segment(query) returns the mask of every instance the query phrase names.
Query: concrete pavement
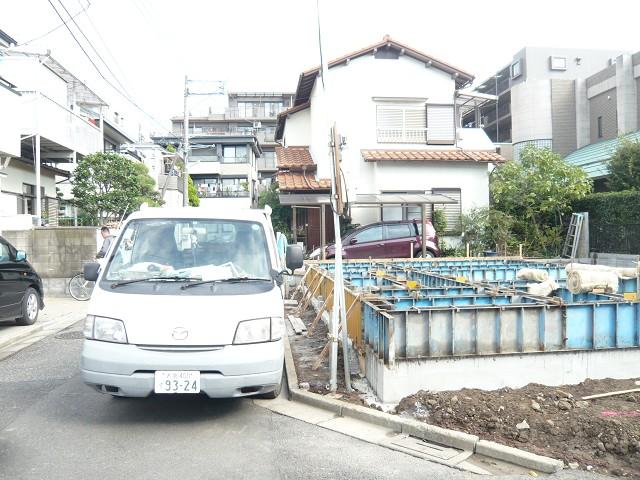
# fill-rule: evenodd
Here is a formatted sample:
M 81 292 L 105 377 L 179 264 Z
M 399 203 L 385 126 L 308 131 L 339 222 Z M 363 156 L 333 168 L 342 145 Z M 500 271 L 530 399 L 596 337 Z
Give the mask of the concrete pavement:
M 326 412 L 280 398 L 272 403 L 249 399 L 212 400 L 199 396 L 157 396 L 144 399 L 120 399 L 100 394 L 82 384 L 78 369 L 82 339 L 81 332 L 86 303 L 62 300 L 40 319 L 47 327 L 21 340 L 22 348 L 0 360 L 0 479 L 151 478 L 217 479 L 256 478 L 273 479 L 408 479 L 476 479 L 474 474 L 463 472 L 370 443 L 374 437 L 383 443 L 386 433 L 370 425 L 354 425 L 352 419 L 329 418 Z M 573 471 L 557 474 L 554 479 L 598 478 L 593 475 Z M 288 416 L 295 409 L 303 421 L 276 413 L 279 408 Z M 70 328 L 59 332 L 60 325 L 77 319 Z M 330 423 L 334 431 L 325 428 Z M 532 478 L 527 476 L 505 478 Z

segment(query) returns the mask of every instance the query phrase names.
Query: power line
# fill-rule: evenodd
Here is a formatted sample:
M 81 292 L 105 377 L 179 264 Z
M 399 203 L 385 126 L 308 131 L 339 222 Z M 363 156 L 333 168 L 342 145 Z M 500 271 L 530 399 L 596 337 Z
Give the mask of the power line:
M 92 20 L 90 15 L 88 11 L 85 11 L 85 16 L 100 40 L 107 53 L 119 71 L 123 78 L 126 83 L 131 84 L 123 68 L 119 64 L 116 58 L 108 47 L 107 43 L 102 36 L 100 32 Z M 82 5 L 81 0 L 77 0 L 78 4 Z
M 105 66 L 114 79 L 127 95 L 131 96 L 130 95 L 125 86 L 121 83 L 117 77 L 88 38 L 80 27 L 76 21 L 71 15 L 66 7 L 62 1 L 63 0 L 58 0 L 58 2 L 69 16 L 75 26 L 85 39 L 89 45 L 96 54 L 100 60 Z
M 173 133 L 131 99 L 130 96 L 124 93 L 109 80 L 102 72 L 88 54 L 68 25 L 64 23 L 65 26 L 76 43 L 104 81 L 118 93 L 146 116 L 166 131 L 173 135 Z M 60 19 L 64 22 L 64 19 L 51 0 L 47 0 Z
M 19 46 L 27 45 L 33 42 L 43 38 L 47 36 L 57 30 L 66 25 L 67 22 L 76 17 L 80 15 L 87 10 L 90 6 L 90 2 L 87 0 L 87 6 L 83 7 L 79 0 L 80 7 L 81 5 L 81 10 L 73 15 L 69 20 L 64 21 L 60 24 L 45 33 L 34 38 L 28 41 L 21 43 Z

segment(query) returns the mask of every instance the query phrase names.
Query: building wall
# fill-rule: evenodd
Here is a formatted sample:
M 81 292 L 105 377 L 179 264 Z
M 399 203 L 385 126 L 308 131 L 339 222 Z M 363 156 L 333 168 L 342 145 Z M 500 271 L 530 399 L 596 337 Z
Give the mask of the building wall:
M 603 140 L 612 139 L 618 137 L 617 114 L 617 94 L 616 89 L 612 89 L 594 96 L 589 100 L 590 106 L 590 139 L 591 143 Z M 598 137 L 598 125 L 597 118 L 602 116 L 602 137 Z
M 553 134 L 551 99 L 551 83 L 549 79 L 532 80 L 514 86 L 511 90 L 512 134 L 512 140 L 514 147 L 521 142 L 540 139 L 551 139 Z
M 17 111 L 21 102 L 21 97 L 16 93 L 0 85 L 0 158 L 4 155 L 20 156 L 20 131 L 18 123 L 13 115 L 5 114 L 8 112 Z
M 335 120 L 339 134 L 347 138 L 347 143 L 342 152 L 342 167 L 346 178 L 349 198 L 353 198 L 360 193 L 372 193 L 375 176 L 375 164 L 363 162 L 360 149 L 446 149 L 452 146 L 417 144 L 378 143 L 376 132 L 376 99 L 393 98 L 403 99 L 414 98 L 434 104 L 452 104 L 455 87 L 455 82 L 449 74 L 435 68 L 427 68 L 423 63 L 406 56 L 401 56 L 397 59 L 377 59 L 371 55 L 355 59 L 347 65 L 333 67 L 329 70 L 327 84 L 331 102 L 329 108 L 331 119 Z M 330 178 L 329 126 L 324 116 L 327 103 L 322 97 L 320 82 L 316 82 L 311 95 L 310 117 L 311 141 L 310 149 L 313 159 L 318 165 L 318 178 Z M 380 188 L 384 187 L 384 179 L 374 184 Z
M 309 127 L 311 119 L 310 107 L 306 109 L 288 116 L 286 120 L 284 134 L 284 146 L 305 146 L 310 144 L 310 131 Z
M 47 67 L 40 63 L 37 58 L 29 57 L 24 57 L 2 56 L 0 59 L 0 75 L 12 83 L 17 86 L 18 90 L 25 91 L 39 91 L 61 105 L 68 107 L 69 105 L 67 94 L 67 83 L 55 73 Z
M 576 105 L 575 80 L 551 79 L 551 86 L 552 129 L 553 145 L 553 150 L 563 156 L 577 149 L 576 118 Z

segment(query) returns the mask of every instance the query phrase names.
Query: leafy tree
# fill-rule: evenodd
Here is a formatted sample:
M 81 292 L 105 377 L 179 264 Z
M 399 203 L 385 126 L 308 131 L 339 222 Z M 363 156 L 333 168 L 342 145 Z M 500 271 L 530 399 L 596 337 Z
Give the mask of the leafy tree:
M 470 243 L 470 247 L 473 254 L 476 255 L 486 250 L 502 251 L 507 247 L 513 247 L 515 242 L 512 235 L 512 229 L 514 224 L 514 220 L 512 216 L 498 210 L 487 208 L 476 208 L 469 211 L 462 215 L 462 221 L 463 241 Z
M 636 191 L 640 190 L 640 141 L 636 140 L 622 139 L 621 143 L 609 161 L 609 167 L 610 175 L 607 182 L 610 189 L 614 191 L 634 190 Z
M 292 211 L 290 207 L 283 206 L 280 204 L 277 183 L 273 182 L 268 189 L 259 194 L 258 203 L 259 208 L 263 208 L 267 205 L 271 206 L 272 212 L 271 218 L 274 230 L 279 231 L 288 236 L 290 235 L 290 227 L 292 216 Z
M 118 217 L 138 209 L 142 203 L 146 202 L 153 207 L 159 205 L 159 195 L 155 188 L 155 183 L 149 175 L 146 166 L 115 153 L 103 153 L 99 152 L 87 156 L 80 160 L 74 171 L 72 182 L 73 186 L 72 191 L 74 198 L 72 203 L 96 221 L 102 224 L 109 218 Z
M 570 212 L 572 202 L 584 197 L 591 191 L 592 185 L 590 180 L 582 169 L 568 164 L 557 154 L 548 149 L 540 149 L 530 146 L 522 150 L 520 162 L 510 161 L 493 171 L 490 187 L 493 208 L 513 217 L 513 231 L 529 253 L 543 255 L 556 254 L 562 242 L 563 217 Z
M 200 203 L 200 200 L 197 193 L 197 190 L 191 177 L 190 175 L 188 178 L 188 197 L 189 205 L 194 207 L 198 207 Z
M 435 208 L 433 212 L 433 226 L 439 235 L 443 235 L 447 230 L 448 225 L 445 213 L 442 208 Z

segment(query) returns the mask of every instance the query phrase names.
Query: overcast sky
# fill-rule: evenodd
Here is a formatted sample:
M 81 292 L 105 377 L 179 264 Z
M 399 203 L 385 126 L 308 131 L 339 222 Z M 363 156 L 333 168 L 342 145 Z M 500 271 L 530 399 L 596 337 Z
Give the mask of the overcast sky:
M 140 106 L 169 127 L 169 117 L 182 112 L 184 78 L 225 80 L 229 91 L 294 91 L 300 72 L 319 63 L 315 0 L 21 0 L 4 4 L 0 28 L 21 43 L 29 41 L 62 24 L 49 1 L 53 3 L 64 17 L 69 18 L 60 3 L 72 14 L 87 9 L 75 18 L 80 28 Z M 333 58 L 379 41 L 385 34 L 475 75 L 477 84 L 509 62 L 514 53 L 525 46 L 540 46 L 615 49 L 632 52 L 640 50 L 640 38 L 637 33 L 640 3 L 634 0 L 608 0 L 605 6 L 592 0 L 540 0 L 533 2 L 506 0 L 469 1 L 465 0 L 319 0 L 323 2 L 323 33 L 327 58 Z M 104 98 L 117 111 L 136 111 L 122 97 L 102 81 L 64 26 L 28 45 L 34 47 L 51 49 L 53 56 Z M 110 78 L 109 73 L 73 22 L 70 27 L 87 52 Z M 207 98 L 197 97 L 189 101 L 202 104 Z M 150 124 L 150 128 L 159 131 L 158 124 Z

